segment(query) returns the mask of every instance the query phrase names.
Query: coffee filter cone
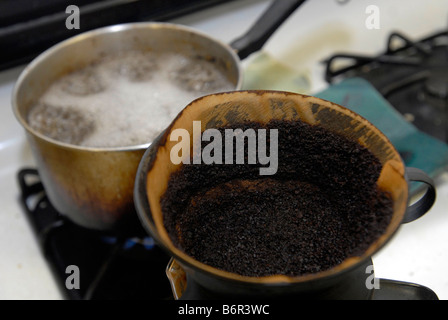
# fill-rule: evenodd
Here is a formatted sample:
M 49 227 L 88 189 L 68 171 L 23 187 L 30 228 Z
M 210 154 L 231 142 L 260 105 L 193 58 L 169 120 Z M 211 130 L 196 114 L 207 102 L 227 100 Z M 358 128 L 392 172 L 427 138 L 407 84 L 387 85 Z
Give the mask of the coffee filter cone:
M 144 220 L 153 236 L 178 260 L 190 268 L 221 277 L 239 281 L 259 283 L 293 283 L 311 280 L 333 275 L 359 264 L 381 248 L 397 230 L 401 223 L 407 207 L 408 195 L 408 187 L 405 177 L 405 167 L 398 153 L 385 135 L 364 118 L 346 108 L 318 98 L 292 93 L 276 91 L 239 91 L 206 96 L 194 101 L 183 110 L 167 129 L 151 147 L 151 156 L 145 161 L 149 161 L 146 179 L 146 197 L 148 205 Z M 322 127 L 356 142 L 370 150 L 379 160 L 383 168 L 377 183 L 380 190 L 389 192 L 393 201 L 393 216 L 385 233 L 360 256 L 350 257 L 332 269 L 313 274 L 294 277 L 279 275 L 260 277 L 247 277 L 208 266 L 192 258 L 174 246 L 164 226 L 160 200 L 167 189 L 170 176 L 180 168 L 182 164 L 173 164 L 170 160 L 170 150 L 179 142 L 170 140 L 170 133 L 177 129 L 186 129 L 190 134 L 190 154 L 193 154 L 193 121 L 201 121 L 201 130 L 239 125 L 243 122 L 248 121 L 266 124 L 272 120 L 302 121 L 309 124 Z

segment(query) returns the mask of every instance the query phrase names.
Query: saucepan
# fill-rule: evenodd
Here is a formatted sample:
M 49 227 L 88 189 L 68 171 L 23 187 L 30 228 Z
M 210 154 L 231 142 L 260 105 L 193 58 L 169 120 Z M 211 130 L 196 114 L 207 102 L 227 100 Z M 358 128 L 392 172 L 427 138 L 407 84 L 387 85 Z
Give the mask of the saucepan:
M 45 51 L 27 66 L 18 79 L 13 92 L 12 103 L 15 115 L 19 122 L 24 128 L 35 159 L 41 179 L 50 201 L 59 212 L 70 220 L 84 227 L 101 230 L 112 230 L 128 228 L 127 225 L 139 225 L 133 202 L 133 189 L 137 167 L 142 156 L 152 141 L 139 145 L 111 147 L 85 147 L 58 141 L 37 131 L 30 126 L 27 119 L 32 107 L 52 83 L 64 75 L 90 65 L 108 54 L 132 50 L 164 52 L 175 52 L 211 62 L 232 82 L 234 91 L 242 88 L 242 70 L 239 60 L 262 47 L 264 43 L 275 30 L 304 1 L 280 0 L 274 2 L 271 6 L 245 35 L 229 45 L 223 43 L 203 33 L 184 26 L 166 23 L 133 23 L 106 27 L 84 33 L 64 41 Z
M 334 103 L 314 97 L 285 92 L 271 91 L 239 91 L 211 95 L 200 98 L 191 103 L 153 143 L 142 158 L 137 176 L 134 195 L 139 217 L 147 231 L 175 260 L 174 269 L 182 268 L 187 274 L 186 289 L 192 288 L 191 283 L 197 283 L 199 287 L 222 296 L 243 297 L 271 297 L 298 294 L 310 294 L 320 290 L 324 291 L 344 279 L 352 271 L 362 266 L 391 239 L 402 224 L 414 221 L 431 209 L 436 195 L 433 181 L 422 171 L 416 168 L 407 168 L 395 148 L 384 134 L 366 119 L 348 109 Z M 370 183 L 390 195 L 392 212 L 383 233 L 370 243 L 368 247 L 328 269 L 296 276 L 277 274 L 262 276 L 252 276 L 222 269 L 199 260 L 184 251 L 179 245 L 183 240 L 180 236 L 196 231 L 186 229 L 184 234 L 179 232 L 183 225 L 178 224 L 181 218 L 171 219 L 167 218 L 176 207 L 163 205 L 166 201 L 168 190 L 176 190 L 173 204 L 190 203 L 196 208 L 201 196 L 216 183 L 224 184 L 241 177 L 251 177 L 243 179 L 255 179 L 250 170 L 235 171 L 241 176 L 235 176 L 232 171 L 225 171 L 217 164 L 205 174 L 198 169 L 201 165 L 211 167 L 207 164 L 173 161 L 173 154 L 177 157 L 180 140 L 171 136 L 185 130 L 189 135 L 182 135 L 182 145 L 187 140 L 187 148 L 181 155 L 187 158 L 196 154 L 193 137 L 209 129 L 250 127 L 251 123 L 267 124 L 272 121 L 286 121 L 306 123 L 313 127 L 318 127 L 343 136 L 357 144 L 365 147 L 377 157 L 380 164 L 379 174 Z M 325 168 L 331 168 L 332 158 L 325 158 L 321 167 L 317 155 L 312 152 L 314 161 L 305 161 L 305 165 L 298 160 L 286 171 L 288 179 L 301 179 L 315 168 L 320 168 L 317 175 L 309 175 L 314 182 L 322 178 L 322 186 L 328 186 L 335 180 Z M 412 204 L 409 194 L 409 187 L 412 181 L 419 181 L 427 185 L 426 193 Z M 182 180 L 181 169 L 189 164 L 197 167 L 191 171 L 201 178 L 193 181 L 193 186 Z M 201 216 L 201 230 L 207 226 L 221 225 L 220 218 L 207 220 L 208 215 L 205 211 Z M 188 186 L 188 190 L 195 190 L 194 200 L 181 198 L 187 191 L 181 186 Z M 348 210 L 354 198 L 343 196 L 343 206 Z M 362 177 L 359 172 L 352 182 L 372 178 Z M 273 243 L 278 250 L 288 245 L 284 243 Z M 226 212 L 225 219 L 236 219 L 238 212 L 230 216 Z M 254 209 L 243 213 L 256 216 L 258 211 Z M 356 187 L 353 193 L 362 194 L 365 189 Z M 339 287 L 348 290 L 352 284 L 345 284 Z M 288 232 L 297 226 L 292 222 L 288 227 Z M 304 147 L 298 145 L 297 150 L 311 150 Z M 177 290 L 180 297 L 183 293 L 184 287 Z M 330 194 L 336 192 L 337 187 L 331 187 Z M 366 289 L 364 279 L 361 283 L 361 289 Z M 348 161 L 337 168 L 349 166 Z M 278 163 L 287 161 L 279 156 Z M 230 189 L 225 189 L 229 193 L 239 193 Z M 362 235 L 365 229 L 353 233 Z M 206 241 L 200 238 L 196 246 Z M 366 276 L 366 267 L 360 274 Z M 171 224 L 167 220 L 176 222 L 175 227 Z M 346 183 L 342 190 L 349 190 Z M 219 197 L 213 190 L 212 197 Z M 218 175 L 221 169 L 226 175 Z M 243 265 L 247 266 L 248 262 L 244 260 Z M 301 143 L 307 145 L 308 139 Z M 176 217 L 182 215 L 176 211 Z M 375 216 L 379 214 L 375 208 Z

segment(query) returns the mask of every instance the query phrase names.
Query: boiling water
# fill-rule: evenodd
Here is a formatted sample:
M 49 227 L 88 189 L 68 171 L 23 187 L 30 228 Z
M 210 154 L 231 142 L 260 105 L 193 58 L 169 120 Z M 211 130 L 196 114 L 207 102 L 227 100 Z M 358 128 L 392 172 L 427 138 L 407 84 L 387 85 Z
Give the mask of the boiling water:
M 83 69 L 67 75 L 52 84 L 31 110 L 28 119 L 30 126 L 51 138 L 67 143 L 90 147 L 122 147 L 149 143 L 168 125 L 185 106 L 195 99 L 206 94 L 232 90 L 234 86 L 214 64 L 202 59 L 194 59 L 178 54 L 161 54 L 137 52 L 127 52 L 119 55 L 107 57 Z

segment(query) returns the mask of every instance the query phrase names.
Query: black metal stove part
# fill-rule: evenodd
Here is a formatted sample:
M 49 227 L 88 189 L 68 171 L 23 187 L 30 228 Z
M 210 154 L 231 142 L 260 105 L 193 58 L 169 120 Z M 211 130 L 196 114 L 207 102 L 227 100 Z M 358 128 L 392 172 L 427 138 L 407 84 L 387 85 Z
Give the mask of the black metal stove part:
M 153 243 L 151 238 L 144 239 L 136 238 L 122 238 L 109 234 L 80 227 L 67 220 L 56 211 L 47 198 L 36 169 L 27 169 L 19 170 L 18 180 L 21 191 L 21 203 L 38 240 L 43 253 L 51 268 L 62 293 L 65 298 L 75 300 L 132 299 L 173 300 L 170 286 L 165 274 L 165 270 L 170 257 Z M 66 280 L 71 275 L 67 271 L 67 267 L 75 265 L 80 271 L 80 284 L 79 289 L 71 289 L 66 286 Z
M 331 84 L 341 78 L 361 77 L 368 81 L 389 101 L 391 105 L 420 130 L 444 142 L 448 142 L 448 31 L 437 33 L 419 41 L 413 41 L 401 33 L 395 32 L 388 37 L 386 50 L 378 56 L 365 56 L 349 54 L 337 54 L 326 60 L 325 80 Z M 334 66 L 345 62 L 344 66 L 338 68 Z M 399 47 L 395 44 L 399 42 Z
M 434 44 L 432 42 L 443 37 L 448 36 L 448 32 L 443 32 L 437 33 L 418 42 L 414 42 L 404 35 L 398 32 L 394 32 L 389 35 L 385 52 L 376 56 L 366 56 L 347 53 L 342 53 L 336 54 L 325 60 L 326 66 L 325 79 L 328 83 L 332 83 L 339 75 L 344 75 L 344 77 L 356 75 L 361 72 L 368 73 L 373 69 L 377 68 L 383 64 L 387 65 L 421 67 L 424 62 L 423 58 L 427 58 L 431 56 Z M 353 60 L 353 64 L 335 69 L 334 64 L 342 59 L 348 59 Z M 393 42 L 402 41 L 403 45 L 394 48 Z M 362 70 L 359 69 L 371 63 L 377 63 Z M 349 73 L 354 70 L 356 73 Z M 410 53 L 406 51 L 412 49 Z M 420 54 L 421 56 L 415 55 Z

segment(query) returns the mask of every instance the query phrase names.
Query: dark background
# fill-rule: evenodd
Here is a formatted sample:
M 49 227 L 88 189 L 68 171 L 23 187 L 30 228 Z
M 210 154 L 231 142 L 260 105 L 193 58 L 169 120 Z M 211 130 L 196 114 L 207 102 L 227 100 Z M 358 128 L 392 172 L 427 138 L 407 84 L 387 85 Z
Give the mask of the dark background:
M 218 4 L 235 0 L 68 0 L 1 0 L 0 5 L 0 70 L 7 69 L 30 61 L 39 54 L 53 45 L 63 40 L 83 32 L 104 26 L 122 23 L 145 21 L 164 21 Z M 65 23 L 70 14 L 65 12 L 68 5 L 76 5 L 80 10 L 80 29 L 67 29 Z

